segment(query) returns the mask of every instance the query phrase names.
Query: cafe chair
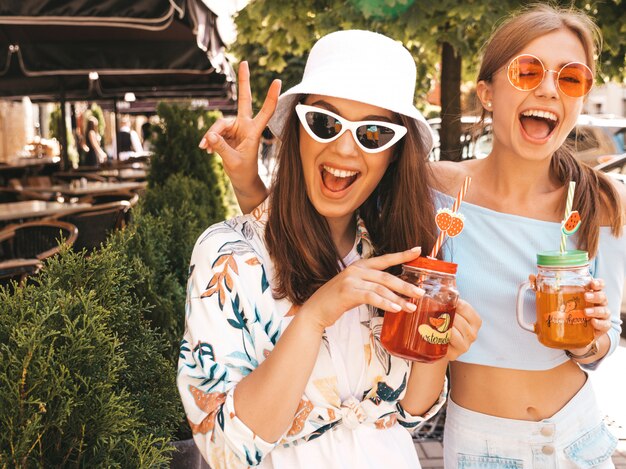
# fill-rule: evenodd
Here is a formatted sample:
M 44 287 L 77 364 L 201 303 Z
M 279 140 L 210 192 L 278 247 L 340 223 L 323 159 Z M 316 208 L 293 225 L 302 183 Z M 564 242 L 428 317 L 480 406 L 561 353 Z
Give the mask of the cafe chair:
M 72 246 L 78 236 L 78 230 L 76 226 L 66 222 L 46 220 L 10 225 L 0 230 L 0 285 L 8 285 L 13 279 L 22 285 L 28 276 L 37 273 L 42 266 L 44 260 L 51 257 L 60 251 L 62 245 Z
M 129 224 L 131 222 L 132 210 L 137 204 L 139 200 L 139 195 L 133 192 L 127 191 L 111 191 L 113 192 L 98 193 L 79 198 L 79 202 L 84 203 L 89 203 L 95 206 L 101 207 L 104 204 L 108 204 L 112 202 L 122 201 L 126 201 L 130 204 L 124 216 L 124 226 Z
M 89 203 L 93 205 L 99 205 L 112 202 L 121 201 L 128 201 L 130 204 L 130 208 L 134 207 L 137 203 L 139 199 L 138 195 L 129 191 L 113 191 L 109 192 L 95 193 L 79 198 L 79 202 L 85 203 Z
M 127 214 L 131 206 L 130 202 L 125 200 L 121 200 L 79 209 L 74 211 L 50 218 L 52 220 L 64 221 L 75 225 L 78 229 L 78 237 L 73 247 L 77 251 L 84 249 L 89 253 L 99 248 L 101 244 L 105 242 L 110 233 L 125 226 Z
M 51 187 L 54 183 L 53 179 L 49 176 L 44 176 L 38 175 L 40 176 L 27 176 L 25 179 L 25 185 L 31 187 L 46 188 Z

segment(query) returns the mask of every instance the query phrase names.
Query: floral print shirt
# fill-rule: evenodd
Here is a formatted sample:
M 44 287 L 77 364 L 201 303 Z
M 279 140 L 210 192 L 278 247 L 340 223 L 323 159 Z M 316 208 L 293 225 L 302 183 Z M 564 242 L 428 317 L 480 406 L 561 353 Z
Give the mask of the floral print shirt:
M 213 469 L 255 466 L 276 447 L 305 444 L 338 426 L 371 425 L 379 429 L 389 428 L 397 423 L 411 430 L 435 414 L 446 400 L 447 388 L 445 384 L 438 400 L 428 412 L 421 416 L 408 415 L 399 402 L 404 396 L 411 366 L 409 361 L 389 355 L 381 345 L 379 338 L 383 320 L 369 308 L 363 308 L 360 324 L 365 363 L 365 390 L 359 400 L 352 397 L 342 402 L 338 388 L 338 377 L 326 333 L 317 360 L 292 424 L 278 442 L 270 443 L 257 436 L 236 415 L 233 397 L 235 387 L 269 355 L 297 310 L 287 299 L 274 300 L 271 289 L 273 266 L 264 242 L 264 230 L 267 219 L 267 201 L 250 214 L 213 225 L 200 236 L 192 254 L 186 304 L 186 331 L 181 343 L 177 384 L 196 444 Z M 360 218 L 357 223 L 356 250 L 362 258 L 371 257 L 373 249 L 365 226 Z

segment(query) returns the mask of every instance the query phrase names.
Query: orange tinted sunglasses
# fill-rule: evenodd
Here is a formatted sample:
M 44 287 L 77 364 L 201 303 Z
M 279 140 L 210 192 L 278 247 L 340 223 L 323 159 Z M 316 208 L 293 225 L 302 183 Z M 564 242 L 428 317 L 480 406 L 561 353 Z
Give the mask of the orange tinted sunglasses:
M 507 70 L 508 79 L 512 86 L 521 91 L 530 91 L 536 89 L 542 82 L 547 72 L 551 72 L 557 74 L 557 86 L 565 95 L 576 98 L 582 97 L 589 93 L 593 85 L 593 75 L 591 69 L 585 64 L 578 62 L 571 62 L 566 64 L 558 71 L 546 69 L 540 59 L 530 54 L 525 54 L 515 57 L 509 64 Z

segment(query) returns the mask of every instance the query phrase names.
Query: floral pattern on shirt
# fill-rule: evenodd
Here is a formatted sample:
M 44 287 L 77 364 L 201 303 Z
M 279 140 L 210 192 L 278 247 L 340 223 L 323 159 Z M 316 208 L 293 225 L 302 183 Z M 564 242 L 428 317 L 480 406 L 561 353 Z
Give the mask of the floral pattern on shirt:
M 234 387 L 269 355 L 298 308 L 285 299 L 273 299 L 270 283 L 273 275 L 273 266 L 264 243 L 264 230 L 267 219 L 267 206 L 265 202 L 250 214 L 213 225 L 199 237 L 192 255 L 186 305 L 186 330 L 180 349 L 177 384 L 195 440 L 204 457 L 214 469 L 256 466 L 274 447 L 303 444 L 342 424 L 352 428 L 357 425 L 368 424 L 380 429 L 389 428 L 397 422 L 409 429 L 413 429 L 436 413 L 446 400 L 446 385 L 434 406 L 422 416 L 413 416 L 404 411 L 399 402 L 404 396 L 411 366 L 408 361 L 389 355 L 380 343 L 381 318 L 370 313 L 360 323 L 366 362 L 366 390 L 360 400 L 353 397 L 342 402 L 338 390 L 336 373 L 325 336 L 317 360 L 291 426 L 277 443 L 270 443 L 255 435 L 236 415 L 233 397 Z M 373 251 L 369 235 L 362 220 L 357 219 L 356 250 L 362 258 L 370 257 Z

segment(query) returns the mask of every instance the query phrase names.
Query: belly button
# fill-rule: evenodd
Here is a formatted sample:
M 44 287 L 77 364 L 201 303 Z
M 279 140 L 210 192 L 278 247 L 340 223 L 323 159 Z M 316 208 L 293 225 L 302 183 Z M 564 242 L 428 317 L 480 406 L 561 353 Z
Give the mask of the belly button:
M 539 414 L 536 408 L 532 406 L 528 406 L 526 410 L 528 416 L 529 416 L 531 420 L 535 421 L 539 420 L 538 415 L 539 417 Z

